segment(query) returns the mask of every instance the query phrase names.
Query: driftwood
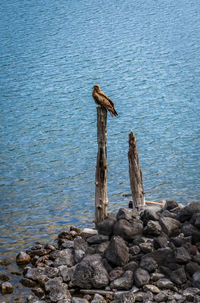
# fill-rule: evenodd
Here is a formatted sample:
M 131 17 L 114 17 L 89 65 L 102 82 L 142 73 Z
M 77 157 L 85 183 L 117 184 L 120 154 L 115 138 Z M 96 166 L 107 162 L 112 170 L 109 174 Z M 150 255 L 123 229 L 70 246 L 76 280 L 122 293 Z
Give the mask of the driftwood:
M 107 156 L 107 111 L 105 108 L 98 106 L 97 109 L 97 138 L 98 144 L 97 161 L 96 165 L 95 192 L 95 222 L 96 224 L 104 220 L 107 215 L 107 207 L 108 203 L 107 194 L 107 162 L 106 164 Z
M 138 207 L 143 206 L 145 205 L 144 192 L 142 178 L 142 173 L 140 168 L 138 155 L 136 141 L 136 140 L 134 135 L 132 131 L 129 135 L 129 150 L 128 154 L 129 164 L 129 169 L 130 183 L 132 195 L 133 205 L 133 207 Z

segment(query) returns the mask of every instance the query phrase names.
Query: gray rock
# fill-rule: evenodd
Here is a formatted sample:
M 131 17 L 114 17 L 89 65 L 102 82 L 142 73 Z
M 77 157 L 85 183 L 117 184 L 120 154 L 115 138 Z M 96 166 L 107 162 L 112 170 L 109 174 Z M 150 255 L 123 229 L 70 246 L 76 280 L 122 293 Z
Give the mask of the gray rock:
M 45 285 L 45 289 L 48 294 L 49 299 L 53 302 L 57 302 L 61 300 L 69 300 L 67 301 L 71 302 L 71 295 L 67 287 L 67 284 L 62 283 L 62 279 L 61 277 L 57 277 L 52 279 L 51 279 L 46 282 Z
M 160 220 L 160 224 L 163 229 L 163 230 L 167 235 L 171 237 L 171 236 L 175 236 L 179 234 L 180 232 L 180 222 L 178 220 L 168 217 L 161 217 Z
M 71 249 L 65 249 L 63 250 L 58 250 L 51 253 L 51 258 L 55 259 L 54 260 L 54 266 L 57 267 L 61 265 L 68 265 L 66 266 L 72 267 L 74 264 L 74 257 Z
M 118 236 L 114 236 L 111 240 L 109 245 L 107 249 L 105 250 L 105 254 L 104 254 L 107 260 L 112 264 L 116 266 L 122 266 L 128 263 L 129 259 L 129 250 L 125 242 L 122 238 Z
M 31 295 L 29 295 L 26 301 L 26 303 L 46 303 L 46 302 L 35 297 Z
M 29 263 L 30 263 L 31 259 L 30 255 L 25 252 L 21 252 L 17 255 L 16 259 L 16 263 L 19 265 L 25 265 Z
M 182 267 L 178 269 L 171 272 L 170 277 L 171 281 L 175 283 L 176 284 L 181 285 L 187 281 L 187 279 L 184 268 Z
M 109 284 L 108 274 L 104 266 L 103 265 L 102 260 L 100 255 L 94 254 L 96 255 L 89 255 L 84 258 L 80 263 L 76 265 L 72 278 L 72 282 L 73 286 L 77 286 L 81 288 L 91 289 L 93 287 L 98 289 L 99 288 L 105 287 Z
M 165 248 L 167 247 L 169 243 L 167 235 L 163 234 L 162 235 L 154 238 L 154 248 L 157 249 L 161 248 Z
M 159 280 L 160 279 L 165 277 L 164 274 L 157 272 L 155 272 L 151 274 L 151 281 L 155 282 Z
M 86 240 L 79 236 L 75 238 L 74 241 L 74 247 L 75 251 L 76 249 L 78 250 L 82 250 L 86 252 L 88 247 L 88 244 Z
M 146 225 L 149 220 L 157 221 L 159 220 L 158 209 L 156 208 L 148 208 L 144 210 L 141 214 L 141 218 L 145 225 Z
M 91 303 L 106 303 L 106 302 L 103 296 L 99 294 L 95 294 L 93 300 L 92 299 Z
M 150 257 L 154 259 L 157 263 L 159 266 L 163 264 L 167 260 L 168 256 L 172 253 L 172 250 L 171 249 L 167 247 L 168 248 L 161 248 L 153 252 L 146 255 L 145 257 Z
M 99 232 L 95 229 L 87 228 L 84 228 L 81 232 L 80 236 L 84 238 L 87 238 L 97 234 Z
M 199 242 L 200 236 L 200 230 L 191 224 L 187 222 L 186 222 L 182 225 L 181 230 L 185 237 L 190 236 L 192 237 L 192 242 L 195 243 Z
M 137 218 L 139 215 L 138 211 L 135 209 L 130 209 L 120 208 L 117 214 L 117 220 L 124 219 L 131 222 L 133 218 Z
M 158 265 L 156 261 L 151 257 L 143 257 L 140 263 L 140 267 L 146 270 L 150 273 L 154 272 L 158 267 Z
M 196 228 L 200 229 L 200 213 L 199 213 L 195 215 L 194 224 L 194 225 Z
M 150 284 L 147 284 L 143 286 L 143 290 L 145 291 L 149 291 L 155 294 L 156 294 L 160 293 L 160 289 L 154 285 Z
M 121 277 L 113 281 L 110 285 L 111 289 L 116 289 L 120 290 L 121 289 L 128 290 L 132 287 L 133 283 L 133 272 L 131 271 L 126 271 Z
M 144 232 L 145 234 L 155 236 L 159 236 L 161 233 L 162 229 L 158 221 L 149 220 L 146 227 L 145 226 Z
M 106 235 L 101 235 L 97 234 L 97 235 L 92 236 L 88 238 L 87 237 L 87 242 L 90 244 L 100 244 L 109 240 L 109 237 Z
M 168 210 L 169 211 L 177 207 L 178 207 L 178 203 L 176 201 L 172 200 L 166 200 L 166 202 L 163 208 L 163 210 Z
M 83 298 L 76 297 L 72 297 L 72 303 L 89 303 L 87 299 Z
M 181 222 L 189 221 L 193 215 L 193 214 L 198 213 L 200 213 L 200 203 L 198 202 L 193 202 L 191 203 L 180 210 L 180 212 L 178 216 L 178 218 L 180 221 Z
M 196 271 L 193 275 L 192 277 L 192 281 L 193 287 L 198 288 L 200 289 L 200 271 Z
M 108 247 L 110 243 L 110 241 L 105 241 L 107 242 L 104 242 L 100 244 L 96 247 L 96 251 L 97 253 L 104 254 L 105 251 Z
M 139 268 L 135 271 L 134 275 L 135 283 L 137 287 L 140 287 L 144 285 L 149 283 L 150 277 L 149 273 L 145 269 Z
M 189 301 L 193 301 L 194 297 L 197 297 L 195 296 L 200 295 L 200 288 L 188 288 L 183 291 L 183 296 Z
M 107 235 L 109 236 L 113 234 L 113 228 L 116 221 L 116 215 L 114 214 L 109 214 L 109 215 L 106 219 L 101 222 L 97 224 L 97 229 L 100 235 L 101 234 Z
M 144 243 L 140 243 L 139 246 L 142 252 L 146 254 L 147 253 L 149 253 L 154 251 L 154 247 L 152 242 L 148 242 L 148 241 Z
M 114 270 L 110 271 L 109 276 L 110 281 L 116 280 L 117 279 L 123 275 L 124 273 L 124 271 L 123 270 L 119 268 L 120 269 L 112 269 Z
M 0 286 L 2 295 L 11 294 L 14 290 L 14 289 L 13 285 L 9 282 L 2 282 Z
M 63 240 L 61 244 L 61 248 L 63 249 L 67 249 L 75 247 L 74 246 L 74 241 L 68 240 Z
M 159 279 L 156 283 L 157 287 L 163 289 L 174 289 L 174 285 L 171 280 L 164 278 Z
M 154 295 L 154 300 L 157 302 L 165 302 L 166 300 L 166 303 L 168 299 L 168 295 L 166 293 L 160 292 L 160 293 L 155 296 Z
M 184 264 L 188 263 L 191 259 L 191 258 L 187 250 L 183 247 L 179 247 L 175 249 L 175 261 L 180 264 Z
M 131 246 L 129 250 L 130 254 L 135 255 L 139 254 L 141 250 L 139 246 L 138 245 L 134 245 L 132 246 Z
M 73 273 L 75 269 L 74 267 L 70 267 L 70 268 L 65 265 L 62 265 L 58 267 L 60 274 L 64 282 L 69 282 L 71 280 Z
M 135 272 L 138 267 L 138 264 L 134 261 L 132 261 L 130 262 L 124 266 L 124 270 L 126 271 L 127 270 L 132 270 L 130 271 Z
M 177 217 L 176 213 L 170 212 L 172 211 L 164 210 L 162 213 L 162 217 L 170 217 L 176 219 Z
M 86 255 L 86 252 L 85 251 L 80 249 L 76 249 L 75 251 L 74 249 L 74 259 L 75 263 L 79 263 Z
M 118 303 L 133 303 L 135 302 L 135 298 L 136 292 L 140 289 L 134 288 L 133 288 L 129 291 L 124 291 L 116 292 L 114 296 L 114 298 L 115 300 L 111 302 Z
M 133 240 L 136 235 L 141 235 L 143 231 L 143 225 L 142 221 L 136 218 L 132 218 L 131 222 L 124 219 L 121 219 L 116 222 L 114 226 L 114 230 L 113 231 L 114 235 L 117 235 L 121 237 L 126 240 Z
M 188 263 L 187 263 L 185 267 L 185 271 L 191 276 L 197 271 L 200 271 L 200 265 L 195 262 L 190 262 Z

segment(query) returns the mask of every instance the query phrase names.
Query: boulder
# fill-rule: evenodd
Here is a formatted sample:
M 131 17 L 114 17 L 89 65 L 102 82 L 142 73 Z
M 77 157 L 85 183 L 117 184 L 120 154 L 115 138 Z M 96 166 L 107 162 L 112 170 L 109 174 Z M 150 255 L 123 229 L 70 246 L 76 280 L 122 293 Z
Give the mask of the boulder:
M 145 226 L 144 232 L 145 234 L 155 236 L 159 236 L 161 233 L 162 229 L 158 221 L 149 220 L 146 227 Z
M 139 215 L 138 210 L 136 209 L 132 209 L 120 208 L 117 214 L 117 220 L 124 219 L 131 222 L 133 218 L 137 218 Z
M 129 270 L 133 272 L 136 272 L 134 271 L 138 268 L 138 264 L 134 261 L 132 261 L 130 262 L 124 266 L 124 270 Z
M 200 230 L 190 223 L 188 222 L 186 222 L 182 225 L 181 230 L 185 237 L 190 236 L 192 237 L 192 243 L 196 243 L 199 242 L 200 236 Z
M 113 228 L 116 221 L 116 215 L 111 213 L 112 214 L 109 214 L 107 218 L 101 222 L 97 224 L 97 229 L 99 233 L 100 234 L 107 235 L 109 236 L 113 234 Z
M 133 240 L 136 235 L 141 235 L 143 231 L 143 225 L 142 221 L 136 218 L 132 218 L 131 222 L 124 219 L 121 219 L 116 222 L 114 226 L 114 230 L 113 231 L 114 235 L 117 235 L 121 237 L 126 240 Z
M 139 246 L 138 245 L 135 245 L 131 246 L 129 250 L 130 254 L 135 255 L 139 254 L 140 252 L 141 251 Z
M 123 238 L 122 238 L 118 236 L 114 236 L 111 240 L 109 245 L 104 254 L 106 258 L 108 261 L 109 262 L 115 266 L 122 266 L 129 262 L 129 250 Z
M 135 271 L 134 275 L 135 283 L 137 287 L 140 287 L 144 285 L 149 283 L 150 277 L 149 273 L 145 269 L 139 268 Z
M 139 246 L 142 252 L 146 254 L 147 253 L 153 252 L 154 251 L 154 247 L 152 242 L 146 241 L 148 242 L 140 243 Z
M 159 221 L 161 226 L 163 229 L 163 230 L 169 237 L 176 236 L 180 233 L 180 222 L 178 220 L 168 217 L 161 217 Z
M 93 288 L 93 287 L 98 289 L 99 288 L 105 287 L 108 285 L 109 281 L 108 274 L 102 262 L 101 256 L 97 254 L 93 254 L 95 255 L 89 255 L 84 258 L 80 263 L 76 265 L 72 278 L 72 282 L 73 286 L 77 286 L 77 287 L 89 289 Z
M 188 221 L 192 218 L 193 214 L 198 213 L 200 213 L 200 203 L 198 202 L 193 202 L 191 203 L 180 210 L 180 212 L 178 216 L 179 221 L 182 222 Z

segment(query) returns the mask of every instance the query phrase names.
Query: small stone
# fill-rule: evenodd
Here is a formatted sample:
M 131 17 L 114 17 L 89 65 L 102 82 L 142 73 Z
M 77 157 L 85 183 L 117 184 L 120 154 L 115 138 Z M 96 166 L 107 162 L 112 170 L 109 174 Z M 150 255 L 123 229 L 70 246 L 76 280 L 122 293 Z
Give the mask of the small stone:
M 139 287 L 144 286 L 142 285 L 148 284 L 149 280 L 150 280 L 150 276 L 148 272 L 149 271 L 144 270 L 146 269 L 138 268 L 134 274 L 135 282 L 136 286 Z
M 156 209 L 154 208 L 155 209 L 149 208 L 145 209 L 141 214 L 141 218 L 145 225 L 146 225 L 149 220 L 151 220 L 155 221 L 159 220 L 159 217 L 157 213 L 158 211 L 157 207 Z
M 65 299 L 69 299 L 69 302 L 71 302 L 71 296 L 68 289 L 66 284 L 62 283 L 62 279 L 61 277 L 58 277 L 51 279 L 46 282 L 45 285 L 45 289 L 48 294 L 49 299 L 54 302 Z
M 124 270 L 126 271 L 127 270 L 132 270 L 130 271 L 135 272 L 138 267 L 138 264 L 134 261 L 132 261 L 130 262 L 124 266 Z
M 170 280 L 165 278 L 162 278 L 158 280 L 156 284 L 157 284 L 158 288 L 165 289 L 174 289 L 174 285 Z
M 150 273 L 154 272 L 158 267 L 158 266 L 157 262 L 152 258 L 150 257 L 146 257 L 142 258 L 142 259 L 140 263 L 140 267 L 146 270 Z
M 92 236 L 88 238 L 87 237 L 87 242 L 90 244 L 99 244 L 105 242 L 109 240 L 109 237 L 106 235 L 101 235 L 97 234 L 97 235 Z
M 178 269 L 171 272 L 170 277 L 171 280 L 175 283 L 179 285 L 181 285 L 186 282 L 187 279 L 184 268 L 182 267 Z
M 74 259 L 73 254 L 71 249 L 63 249 L 65 250 L 61 250 L 53 251 L 50 256 L 54 259 L 54 266 L 57 267 L 61 265 L 66 265 L 70 267 L 72 267 L 74 264 Z
M 99 232 L 95 229 L 87 228 L 84 228 L 81 232 L 80 236 L 84 238 L 87 238 L 97 234 Z
M 128 290 L 132 287 L 133 283 L 133 272 L 131 271 L 126 271 L 123 276 L 113 281 L 110 286 L 112 290 L 113 289 L 121 289 Z
M 10 276 L 5 272 L 4 271 L 0 271 L 0 281 L 6 282 L 6 281 L 10 280 Z
M 2 295 L 11 294 L 12 293 L 14 289 L 13 285 L 9 282 L 3 282 L 0 287 L 1 287 L 1 291 Z
M 185 269 L 187 273 L 191 276 L 197 271 L 200 271 L 200 265 L 195 262 L 190 262 L 186 264 Z
M 183 247 L 178 247 L 177 249 L 176 247 L 175 254 L 175 258 L 176 262 L 180 264 L 184 264 L 188 263 L 191 259 L 191 258 L 187 250 Z
M 42 288 L 38 287 L 34 288 L 33 287 L 32 291 L 37 297 L 42 298 L 44 296 L 44 292 Z
M 157 302 L 165 302 L 166 300 L 166 303 L 168 299 L 168 295 L 166 293 L 160 292 L 160 293 L 155 296 L 154 295 L 154 300 Z
M 131 246 L 129 252 L 131 253 L 129 254 L 135 255 L 139 254 L 141 250 L 139 246 L 138 245 L 135 245 Z
M 38 284 L 36 282 L 30 279 L 24 278 L 23 277 L 20 281 L 20 283 L 26 287 L 27 287 L 31 288 L 36 286 Z
M 139 244 L 139 246 L 142 252 L 146 254 L 146 253 L 150 253 L 154 251 L 153 243 L 149 242 L 147 242 Z
M 19 265 L 25 265 L 29 263 L 30 263 L 31 259 L 30 255 L 24 252 L 20 252 L 17 256 L 16 259 L 16 263 Z
M 164 274 L 155 272 L 156 273 L 152 273 L 151 276 L 151 280 L 154 282 L 158 281 L 159 279 L 164 278 Z
M 196 271 L 193 275 L 192 277 L 192 281 L 193 287 L 198 288 L 200 289 L 200 271 Z
M 180 210 L 180 212 L 178 218 L 180 221 L 181 222 L 189 221 L 193 215 L 193 214 L 198 213 L 200 213 L 200 203 L 198 202 L 193 202 L 191 203 Z
M 99 294 L 95 294 L 93 300 L 92 299 L 91 303 L 106 303 L 106 302 L 103 296 Z
M 183 291 L 183 296 L 187 298 L 186 299 L 189 301 L 192 301 L 194 297 L 197 297 L 195 296 L 200 295 L 200 288 L 188 288 Z
M 124 219 L 128 221 L 132 221 L 133 218 L 137 218 L 139 215 L 138 211 L 135 209 L 129 210 L 131 209 L 120 208 L 117 214 L 117 220 Z
M 159 288 L 154 285 L 148 284 L 146 285 L 144 285 L 143 288 L 144 291 L 150 291 L 155 294 L 158 294 L 160 292 Z
M 109 274 L 109 278 L 111 282 L 112 281 L 116 279 L 117 279 L 123 275 L 124 271 L 121 269 L 116 269 L 112 270 Z
M 87 299 L 86 298 L 72 297 L 72 303 L 89 303 Z

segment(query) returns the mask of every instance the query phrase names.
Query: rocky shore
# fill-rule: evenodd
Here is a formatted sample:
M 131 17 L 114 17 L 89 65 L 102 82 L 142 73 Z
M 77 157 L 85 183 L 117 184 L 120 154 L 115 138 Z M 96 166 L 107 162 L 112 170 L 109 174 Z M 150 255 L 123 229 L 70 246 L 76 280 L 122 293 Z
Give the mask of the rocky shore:
M 25 252 L 20 252 L 16 258 L 17 265 L 24 266 L 23 277 L 20 282 L 23 286 L 31 288 L 32 294 L 21 301 L 28 303 L 103 303 L 126 303 L 143 302 L 147 303 L 160 302 L 176 303 L 189 302 L 200 303 L 200 203 L 194 201 L 185 207 L 172 200 L 168 200 L 163 207 L 145 207 L 139 211 L 130 209 L 120 208 L 117 214 L 112 213 L 94 229 L 85 228 L 81 230 L 74 226 L 58 235 L 57 244 L 36 245 Z M 5 294 L 13 291 L 13 287 L 9 281 L 1 281 L 1 293 Z

